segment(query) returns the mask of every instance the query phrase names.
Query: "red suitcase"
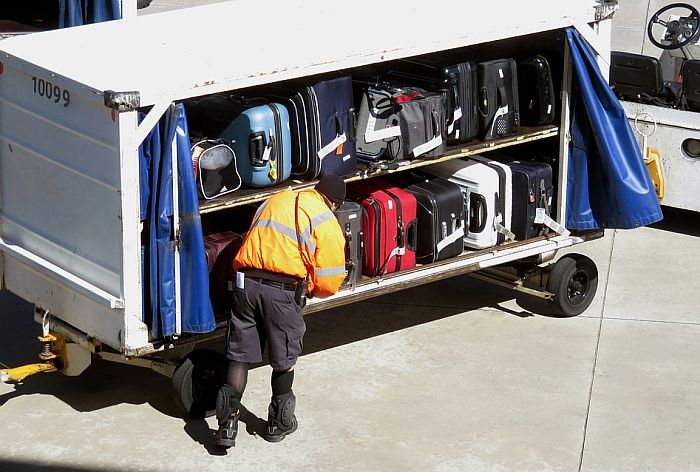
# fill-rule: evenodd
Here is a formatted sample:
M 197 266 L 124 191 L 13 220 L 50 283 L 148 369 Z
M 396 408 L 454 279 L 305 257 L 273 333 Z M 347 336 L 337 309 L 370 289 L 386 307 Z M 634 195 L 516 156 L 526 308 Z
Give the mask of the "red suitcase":
M 363 264 L 363 274 L 371 277 L 416 267 L 417 219 L 417 203 L 414 195 L 380 178 L 348 183 L 348 195 L 363 206 L 363 230 L 365 241 Z

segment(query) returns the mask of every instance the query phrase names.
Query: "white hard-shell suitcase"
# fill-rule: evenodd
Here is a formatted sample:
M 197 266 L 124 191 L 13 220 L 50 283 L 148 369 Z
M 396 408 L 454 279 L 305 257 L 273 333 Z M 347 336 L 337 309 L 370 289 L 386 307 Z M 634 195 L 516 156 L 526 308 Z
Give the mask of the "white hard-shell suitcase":
M 434 164 L 426 168 L 427 172 L 437 177 L 446 179 L 459 185 L 463 193 L 465 206 L 465 213 L 468 217 L 468 224 L 464 239 L 465 246 L 474 249 L 481 249 L 491 247 L 506 241 L 507 227 L 510 221 L 510 197 L 506 197 L 506 189 L 509 188 L 506 172 L 502 168 L 473 160 L 454 159 Z

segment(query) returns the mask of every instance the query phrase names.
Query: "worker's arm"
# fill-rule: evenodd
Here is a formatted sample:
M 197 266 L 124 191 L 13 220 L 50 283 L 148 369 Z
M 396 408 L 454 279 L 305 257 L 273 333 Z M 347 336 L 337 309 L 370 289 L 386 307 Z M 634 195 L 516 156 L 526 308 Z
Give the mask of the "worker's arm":
M 314 266 L 311 270 L 310 275 L 311 280 L 310 291 L 316 297 L 326 297 L 335 294 L 338 290 L 345 277 L 345 238 L 335 216 L 314 229 L 316 248 L 314 256 Z

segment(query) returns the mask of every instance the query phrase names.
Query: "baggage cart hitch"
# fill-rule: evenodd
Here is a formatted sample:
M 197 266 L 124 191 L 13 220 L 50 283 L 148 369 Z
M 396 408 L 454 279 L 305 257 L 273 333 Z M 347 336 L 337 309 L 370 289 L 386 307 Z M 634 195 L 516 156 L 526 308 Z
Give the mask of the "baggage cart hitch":
M 0 369 L 0 382 L 15 382 L 19 383 L 29 376 L 43 372 L 55 372 L 63 369 L 66 365 L 66 354 L 65 341 L 64 337 L 57 333 L 50 332 L 48 326 L 48 310 L 46 310 L 43 316 L 42 329 L 42 335 L 37 338 L 42 345 L 42 349 L 38 355 L 40 362 L 25 365 L 13 368 Z

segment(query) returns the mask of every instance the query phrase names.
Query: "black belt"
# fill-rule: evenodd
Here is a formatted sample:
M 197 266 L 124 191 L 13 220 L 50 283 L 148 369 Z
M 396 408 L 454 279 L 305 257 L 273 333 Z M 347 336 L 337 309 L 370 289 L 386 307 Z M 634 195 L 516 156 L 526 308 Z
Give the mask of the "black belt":
M 240 268 L 239 270 L 245 274 L 245 278 L 254 280 L 260 283 L 283 290 L 294 291 L 296 290 L 297 286 L 296 278 L 282 274 L 275 273 L 259 269 L 249 268 Z
M 269 286 L 277 288 L 283 290 L 292 291 L 296 291 L 296 284 L 280 282 L 258 277 L 248 276 L 246 275 L 245 279 L 250 279 Z

